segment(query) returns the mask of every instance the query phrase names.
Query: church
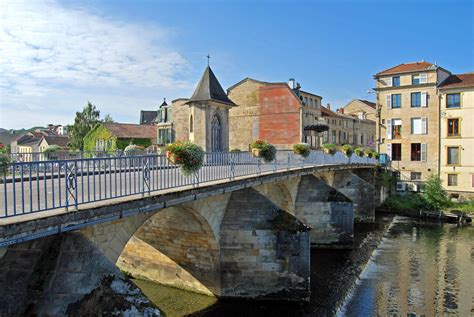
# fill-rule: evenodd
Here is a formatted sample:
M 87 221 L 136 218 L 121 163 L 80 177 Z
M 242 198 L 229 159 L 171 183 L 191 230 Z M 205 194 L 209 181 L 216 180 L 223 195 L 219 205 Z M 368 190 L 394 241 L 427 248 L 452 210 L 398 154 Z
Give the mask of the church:
M 237 105 L 229 99 L 226 93 L 220 84 L 210 66 L 207 66 L 191 98 L 180 98 L 172 101 L 172 115 L 175 140 L 187 140 L 201 146 L 207 152 L 229 152 L 229 110 Z

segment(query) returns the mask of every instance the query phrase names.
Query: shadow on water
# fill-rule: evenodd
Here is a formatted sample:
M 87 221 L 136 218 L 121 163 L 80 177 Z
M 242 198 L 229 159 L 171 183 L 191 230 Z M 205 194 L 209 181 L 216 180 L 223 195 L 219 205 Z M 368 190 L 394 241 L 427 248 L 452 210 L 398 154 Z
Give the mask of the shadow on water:
M 396 217 L 381 244 L 378 245 L 394 217 L 385 215 L 377 217 L 375 224 L 361 224 L 356 226 L 354 250 L 327 250 L 317 249 L 311 251 L 311 302 L 303 303 L 239 300 L 218 300 L 214 298 L 174 289 L 161 286 L 148 282 L 146 289 L 139 285 L 150 299 L 170 316 L 332 316 L 336 314 L 340 316 L 405 316 L 409 314 L 430 316 L 451 314 L 465 316 L 474 315 L 474 233 L 473 226 L 461 227 L 420 221 L 402 217 Z

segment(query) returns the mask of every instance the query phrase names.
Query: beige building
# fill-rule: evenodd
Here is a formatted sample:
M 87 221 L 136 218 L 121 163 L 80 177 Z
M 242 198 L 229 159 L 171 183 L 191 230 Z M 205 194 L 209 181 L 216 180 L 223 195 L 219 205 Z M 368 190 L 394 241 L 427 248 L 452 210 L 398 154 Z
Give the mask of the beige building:
M 171 111 L 171 116 L 176 124 L 174 124 L 172 133 L 177 141 L 182 140 L 187 140 L 195 143 L 199 145 L 207 152 L 224 152 L 229 151 L 229 109 L 236 106 L 227 96 L 209 65 L 205 70 L 193 94 L 190 99 L 177 99 L 172 102 Z
M 430 174 L 438 172 L 439 150 L 439 124 L 440 120 L 439 111 L 438 85 L 451 75 L 447 70 L 428 62 L 423 61 L 413 63 L 401 64 L 375 74 L 377 96 L 376 100 L 378 115 L 378 126 L 376 130 L 379 153 L 387 153 L 392 162 L 392 169 L 399 172 L 401 180 L 425 180 Z
M 228 88 L 228 96 L 237 106 L 229 109 L 230 123 L 230 149 L 248 150 L 250 143 L 258 139 L 266 140 L 280 149 L 290 149 L 293 144 L 304 142 L 314 148 L 318 147 L 318 134 L 312 129 L 319 122 L 321 101 L 322 97 L 301 90 L 299 85 L 293 79 L 288 82 L 265 82 L 249 78 L 246 78 Z
M 359 117 L 360 118 L 364 118 L 369 120 L 376 121 L 376 104 L 373 102 L 367 100 L 355 99 L 354 99 L 345 106 L 343 107 L 345 115 L 346 114 L 355 115 Z
M 441 139 L 440 156 L 440 176 L 443 182 L 443 186 L 450 192 L 453 197 L 474 198 L 474 73 L 452 75 L 440 85 L 439 94 L 441 117 L 441 124 L 440 135 Z

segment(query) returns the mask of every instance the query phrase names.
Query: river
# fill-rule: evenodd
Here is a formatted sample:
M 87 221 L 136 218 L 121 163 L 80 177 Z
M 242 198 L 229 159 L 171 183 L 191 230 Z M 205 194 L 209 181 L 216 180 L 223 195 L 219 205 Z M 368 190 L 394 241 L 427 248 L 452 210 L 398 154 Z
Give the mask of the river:
M 474 227 L 470 226 L 458 227 L 454 225 L 419 221 L 415 219 L 396 216 L 378 216 L 375 224 L 356 225 L 355 246 L 353 250 L 311 250 L 311 299 L 309 303 L 268 302 L 243 300 L 220 300 L 210 297 L 142 281 L 136 281 L 148 297 L 170 317 L 187 315 L 198 316 L 391 316 L 436 316 L 440 315 L 469 316 L 474 315 Z

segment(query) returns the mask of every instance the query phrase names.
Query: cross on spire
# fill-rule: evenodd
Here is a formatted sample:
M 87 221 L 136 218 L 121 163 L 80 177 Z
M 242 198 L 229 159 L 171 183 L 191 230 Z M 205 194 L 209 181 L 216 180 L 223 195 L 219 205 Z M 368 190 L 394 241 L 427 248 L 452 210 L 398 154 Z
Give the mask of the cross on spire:
M 208 68 L 209 67 L 209 63 L 210 59 L 211 58 L 209 54 L 205 57 L 207 57 Z

